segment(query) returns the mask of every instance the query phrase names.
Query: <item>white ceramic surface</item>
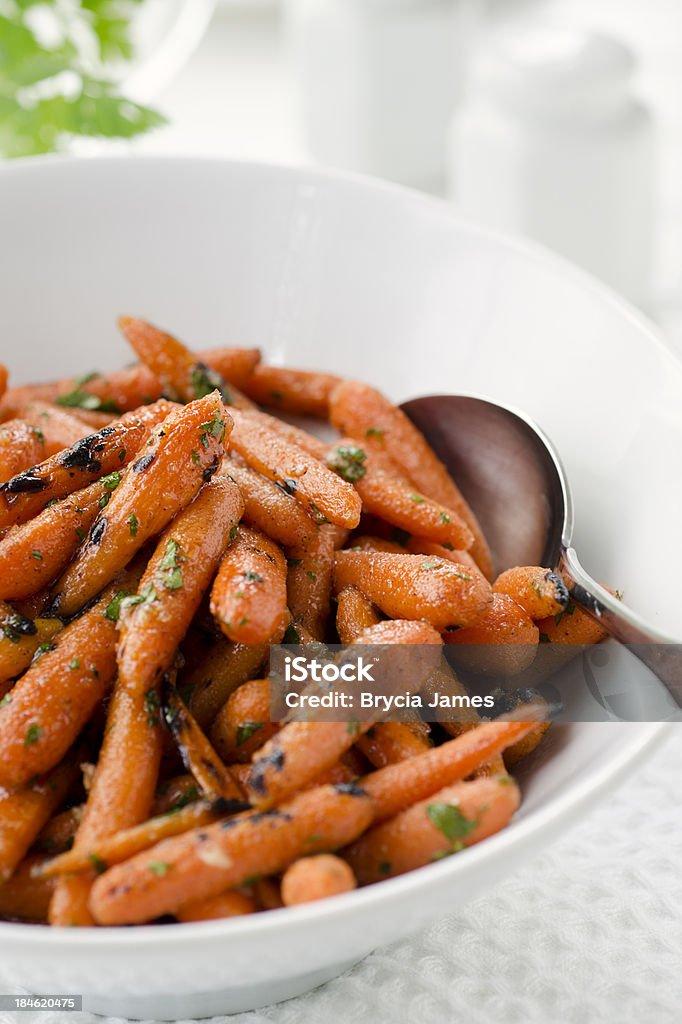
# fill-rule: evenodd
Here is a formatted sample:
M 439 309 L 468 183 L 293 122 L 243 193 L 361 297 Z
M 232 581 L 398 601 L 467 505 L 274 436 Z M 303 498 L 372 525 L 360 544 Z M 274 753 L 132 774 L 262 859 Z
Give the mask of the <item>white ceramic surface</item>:
M 517 405 L 535 417 L 559 447 L 576 492 L 576 546 L 589 570 L 624 589 L 633 606 L 663 629 L 679 634 L 676 590 L 682 555 L 675 544 L 682 488 L 682 367 L 639 317 L 583 274 L 544 253 L 465 225 L 443 204 L 398 189 L 339 175 L 209 161 L 141 159 L 76 162 L 48 160 L 8 166 L 0 170 L 0 358 L 24 379 L 117 366 L 129 357 L 113 326 L 116 315 L 126 311 L 148 316 L 196 345 L 245 342 L 262 344 L 269 357 L 364 377 L 399 399 L 431 391 L 473 391 Z M 540 758 L 524 778 L 524 805 L 511 828 L 477 847 L 412 874 L 321 904 L 226 922 L 92 932 L 0 925 L 0 959 L 18 983 L 38 992 L 84 993 L 89 1007 L 109 1014 L 164 1017 L 195 1016 L 267 1004 L 321 983 L 369 951 L 476 895 L 561 832 L 661 739 L 659 725 L 586 724 L 554 730 Z

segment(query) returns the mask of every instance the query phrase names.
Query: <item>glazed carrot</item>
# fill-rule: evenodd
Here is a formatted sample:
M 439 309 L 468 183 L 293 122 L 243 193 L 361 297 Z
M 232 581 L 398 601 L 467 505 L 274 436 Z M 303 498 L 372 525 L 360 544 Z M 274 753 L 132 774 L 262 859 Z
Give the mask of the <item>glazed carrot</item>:
M 149 692 L 131 692 L 118 680 L 108 712 L 106 731 L 83 815 L 74 840 L 74 851 L 90 850 L 105 838 L 145 820 L 149 814 L 157 779 L 162 747 L 158 704 L 149 701 Z M 88 908 L 89 891 L 100 863 L 94 858 L 89 869 L 77 877 L 68 877 L 61 880 L 56 888 L 50 905 L 49 918 L 51 925 L 83 926 L 93 924 Z
M 57 454 L 64 449 L 71 447 L 93 432 L 91 427 L 65 410 L 45 402 L 36 401 L 27 403 L 19 409 L 19 416 L 32 427 L 43 435 L 48 457 Z
M 520 739 L 537 725 L 532 721 L 505 720 L 485 723 L 419 755 L 397 764 L 387 766 L 365 776 L 360 783 L 370 796 L 375 808 L 375 824 L 393 817 L 426 797 L 469 776 L 481 765 Z
M 79 804 L 57 814 L 49 820 L 39 833 L 33 845 L 32 849 L 46 855 L 55 856 L 71 849 L 74 837 L 83 814 L 84 804 Z
M 248 777 L 247 793 L 250 803 L 260 810 L 266 810 L 290 795 L 336 763 L 344 752 L 355 743 L 359 736 L 373 725 L 371 721 L 361 723 L 353 721 L 330 722 L 320 721 L 290 721 L 256 753 Z
M 284 438 L 277 428 L 273 428 L 269 422 L 272 418 L 259 413 L 235 410 L 235 424 L 231 439 L 231 445 L 251 467 L 275 482 L 304 506 L 318 522 L 328 521 L 351 529 L 359 525 L 361 501 L 352 485 L 343 480 L 315 457 L 296 444 Z
M 337 604 L 336 627 L 341 643 L 348 644 L 358 637 L 363 631 L 369 627 L 377 624 L 379 620 L 370 601 L 355 586 L 347 586 L 338 593 Z
M 0 882 L 5 881 L 13 872 L 55 810 L 62 802 L 78 775 L 78 754 L 83 755 L 83 750 L 73 751 L 49 774 L 41 776 L 26 787 L 0 796 Z
M 342 380 L 338 376 L 323 373 L 259 364 L 248 379 L 241 385 L 246 395 L 260 405 L 271 406 L 281 411 L 295 414 L 315 416 L 326 419 L 329 413 L 329 396 Z
M 343 439 L 328 450 L 326 458 L 327 465 L 353 484 L 361 498 L 364 510 L 405 531 L 442 544 L 446 543 L 458 548 L 468 549 L 474 543 L 473 533 L 457 512 L 434 501 L 418 491 L 408 483 L 397 478 L 383 468 L 380 454 L 370 450 L 366 451 L 351 439 Z
M 330 396 L 330 419 L 340 432 L 355 437 L 370 448 L 386 452 L 400 465 L 420 492 L 449 509 L 453 510 L 468 524 L 475 537 L 471 552 L 482 572 L 490 579 L 493 575 L 492 558 L 478 521 L 443 464 L 437 457 L 424 438 L 404 413 L 373 388 L 360 382 L 344 381 Z
M 363 630 L 351 643 L 356 644 L 395 645 L 413 644 L 420 645 L 427 645 L 434 648 L 434 652 L 429 658 L 429 663 L 439 661 L 437 649 L 442 642 L 440 635 L 430 624 L 424 621 L 419 621 L 395 619 L 381 621 Z M 413 672 L 414 666 L 410 665 L 408 671 Z
M 35 654 L 42 645 L 48 645 L 64 627 L 60 619 L 37 619 L 33 621 L 20 616 L 11 609 L 7 612 L 8 606 L 4 602 L 0 602 L 0 687 L 10 679 L 20 676 L 29 666 Z
M 120 618 L 120 636 L 118 646 L 118 667 L 121 684 L 132 692 L 155 695 L 158 705 L 158 682 L 171 663 L 178 647 L 208 588 L 230 536 L 241 516 L 243 504 L 237 485 L 222 477 L 211 481 L 186 508 L 179 513 L 161 537 L 142 577 L 136 598 L 124 604 Z
M 327 446 L 321 439 L 309 431 L 281 419 L 257 410 L 250 411 L 250 417 L 253 422 L 258 423 L 265 429 L 269 430 L 275 434 L 283 441 L 294 445 L 318 460 L 324 462 Z
M 279 547 L 263 534 L 246 527 L 238 527 L 233 542 L 224 555 L 211 591 L 211 611 L 226 636 L 234 642 L 252 645 L 268 642 L 276 632 L 287 605 L 286 574 L 286 561 Z
M 255 901 L 244 893 L 233 889 L 216 896 L 190 903 L 180 909 L 176 915 L 178 921 L 186 923 L 187 922 L 220 919 L 255 913 L 257 909 Z
M 329 525 L 321 525 L 305 545 L 287 549 L 287 601 L 294 625 L 301 626 L 316 640 L 323 640 L 329 611 L 336 538 L 336 528 Z
M 125 337 L 143 362 L 160 382 L 164 392 L 183 402 L 192 402 L 218 390 L 225 404 L 243 407 L 244 403 L 236 388 L 229 386 L 220 374 L 205 363 L 179 340 L 141 319 L 125 316 L 119 318 L 118 325 Z M 247 399 L 246 408 L 252 404 Z
M 517 786 L 508 775 L 459 782 L 443 789 L 406 810 L 391 820 L 369 831 L 344 852 L 361 885 L 369 884 L 410 871 L 446 856 L 451 855 L 486 838 L 506 826 L 519 806 L 520 794 Z
M 276 542 L 286 546 L 305 545 L 309 539 L 315 535 L 316 525 L 303 506 L 274 483 L 245 465 L 241 465 L 232 458 L 224 461 L 221 472 L 233 478 L 239 487 L 244 499 L 244 521 L 246 525 L 256 528 Z
M 4 395 L 7 389 L 8 375 L 8 370 L 4 364 L 0 364 L 0 400 Z
M 139 452 L 128 473 L 95 523 L 83 548 L 55 586 L 53 606 L 62 615 L 72 615 L 105 586 L 145 543 L 151 537 L 160 532 L 177 513 L 192 501 L 220 463 L 230 423 L 229 417 L 218 394 L 214 393 L 173 412 L 166 418 Z
M 131 582 L 128 574 L 106 590 L 99 602 L 55 637 L 52 648 L 41 655 L 14 686 L 9 701 L 0 711 L 0 786 L 12 787 L 21 785 L 37 774 L 47 771 L 61 759 L 78 735 L 112 682 L 116 667 L 116 625 L 107 612 L 119 586 Z
M 508 596 L 502 593 L 494 593 L 492 602 L 475 625 L 445 633 L 444 638 L 449 647 L 458 649 L 454 653 L 456 665 L 477 673 L 514 675 L 526 669 L 534 660 L 539 640 L 539 630 L 527 613 Z
M 535 621 L 560 614 L 567 606 L 569 601 L 568 590 L 560 574 L 550 569 L 538 567 L 517 567 L 508 570 L 497 577 L 493 585 L 493 592 L 506 595 L 514 601 Z
M 333 584 L 337 590 L 353 584 L 386 614 L 393 618 L 425 619 L 437 628 L 444 629 L 451 625 L 471 626 L 479 620 L 492 600 L 492 594 L 489 584 L 482 576 L 472 574 L 461 567 L 443 559 L 409 555 L 346 550 L 336 553 Z
M 332 854 L 319 854 L 315 856 L 300 858 L 288 867 L 282 878 L 281 893 L 284 905 L 291 906 L 326 898 L 351 891 L 356 887 L 357 883 L 352 869 L 347 862 Z
M 342 755 L 342 759 L 320 773 L 300 787 L 300 792 L 323 785 L 338 785 L 353 782 L 362 772 L 367 770 L 368 762 L 355 748 L 351 748 Z M 232 763 L 230 767 L 230 771 L 241 785 L 246 788 L 251 770 L 251 763 Z M 350 767 L 345 761 L 356 754 L 363 766 L 359 769 Z
M 421 537 L 410 537 L 407 541 L 405 549 L 408 553 L 435 556 L 454 562 L 464 567 L 467 572 L 480 572 L 477 564 L 469 552 L 461 549 L 453 549 Z
M 219 804 L 216 809 L 208 802 L 200 800 L 177 811 L 151 818 L 137 825 L 97 839 L 90 845 L 83 842 L 73 849 L 67 851 L 40 865 L 39 874 L 44 877 L 55 877 L 66 874 L 88 871 L 95 865 L 110 867 L 128 860 L 137 854 L 154 846 L 163 840 L 212 823 L 226 816 Z
M 5 482 L 22 473 L 46 458 L 48 454 L 44 436 L 41 431 L 36 429 L 22 419 L 12 419 L 0 424 L 0 482 Z
M 26 521 L 41 512 L 50 501 L 63 497 L 101 477 L 120 469 L 130 461 L 149 436 L 154 427 L 164 419 L 173 408 L 172 404 L 163 400 L 149 407 L 127 414 L 114 424 L 84 438 L 65 452 L 52 456 L 38 465 L 14 477 L 0 486 L 0 529 Z
M 194 776 L 205 797 L 211 800 L 220 800 L 227 810 L 233 811 L 244 807 L 244 794 L 241 787 L 224 764 L 190 713 L 174 688 L 170 687 L 166 696 L 165 719 L 188 771 Z
M 119 484 L 126 470 L 111 474 L 49 506 L 29 521 L 11 528 L 0 546 L 0 598 L 15 600 L 26 599 L 47 587 L 68 565 L 100 512 L 108 503 L 113 492 Z
M 225 762 L 248 762 L 256 751 L 276 733 L 278 725 L 270 720 L 270 682 L 268 678 L 251 680 L 243 684 L 234 691 L 216 717 L 210 733 L 210 738 L 215 748 Z
M 6 882 L 0 884 L 0 918 L 42 923 L 47 920 L 48 906 L 54 886 L 53 880 L 36 878 L 34 873 L 43 861 L 41 857 L 31 856 L 24 859 Z
M 430 749 L 431 745 L 427 738 L 414 733 L 407 724 L 400 722 L 378 722 L 367 732 L 358 738 L 357 745 L 360 750 L 375 767 L 380 768 L 390 764 L 394 764 L 420 754 Z
M 151 811 L 153 817 L 177 811 L 199 799 L 200 793 L 195 779 L 189 774 L 183 774 L 165 780 L 158 785 Z
M 71 410 L 71 415 L 76 419 L 89 426 L 91 431 L 98 431 L 110 424 L 115 420 L 119 418 L 119 414 L 115 413 L 91 410 L 79 408 L 75 408 Z
M 545 618 L 537 622 L 541 642 L 568 645 L 589 645 L 601 642 L 608 634 L 598 621 L 586 611 L 571 600 L 565 610 L 552 617 Z
M 529 732 L 526 736 L 505 750 L 504 755 L 504 763 L 507 768 L 512 768 L 520 761 L 527 757 L 535 750 L 550 727 L 551 722 L 547 721 L 537 723 L 534 729 Z
M 336 849 L 349 843 L 366 829 L 372 818 L 372 805 L 363 792 L 355 786 L 328 787 L 324 786 L 301 794 L 274 811 L 265 814 L 249 812 L 230 820 L 229 824 L 220 822 L 167 841 L 109 870 L 96 881 L 91 894 L 91 910 L 99 924 L 137 923 L 153 919 L 164 913 L 176 913 L 180 907 L 238 886 L 255 875 L 273 875 L 302 855 Z

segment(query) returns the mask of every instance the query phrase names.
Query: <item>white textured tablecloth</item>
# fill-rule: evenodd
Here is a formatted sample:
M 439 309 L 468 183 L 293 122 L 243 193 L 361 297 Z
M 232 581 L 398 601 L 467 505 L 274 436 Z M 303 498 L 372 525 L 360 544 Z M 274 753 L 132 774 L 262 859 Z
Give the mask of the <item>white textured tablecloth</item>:
M 304 997 L 251 1013 L 213 1019 L 215 1024 L 408 1024 L 447 1024 L 460 1020 L 472 1024 L 680 1024 L 682 1014 L 682 729 L 679 725 L 663 749 L 618 790 L 546 853 L 479 899 L 408 940 L 377 951 L 340 978 Z M 102 1019 L 85 1014 L 0 1014 L 3 1024 L 101 1024 Z M 3 976 L 0 964 L 0 991 L 12 991 L 11 979 Z

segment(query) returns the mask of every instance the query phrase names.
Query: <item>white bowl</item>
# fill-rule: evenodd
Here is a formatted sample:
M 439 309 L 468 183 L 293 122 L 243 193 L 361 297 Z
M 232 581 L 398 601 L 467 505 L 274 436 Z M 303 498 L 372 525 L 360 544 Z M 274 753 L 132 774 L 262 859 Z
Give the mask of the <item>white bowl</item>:
M 341 175 L 245 164 L 177 159 L 46 161 L 9 165 L 0 171 L 0 358 L 25 380 L 113 367 L 130 358 L 113 325 L 121 311 L 145 315 L 197 346 L 240 342 L 261 344 L 269 358 L 365 378 L 399 399 L 435 391 L 476 391 L 523 408 L 543 426 L 563 456 L 575 490 L 577 549 L 595 575 L 623 588 L 634 607 L 662 629 L 678 633 L 679 511 L 682 496 L 682 368 L 643 319 L 589 277 L 534 247 L 501 238 L 460 222 L 447 205 L 406 191 Z M 0 924 L 0 978 L 39 993 L 83 993 L 88 1007 L 107 1014 L 177 1018 L 247 1009 L 298 994 L 334 976 L 375 947 L 400 937 L 483 891 L 561 832 L 663 740 L 661 725 L 592 723 L 555 729 L 524 783 L 524 803 L 512 827 L 474 848 L 414 873 L 326 902 L 226 922 L 85 931 Z

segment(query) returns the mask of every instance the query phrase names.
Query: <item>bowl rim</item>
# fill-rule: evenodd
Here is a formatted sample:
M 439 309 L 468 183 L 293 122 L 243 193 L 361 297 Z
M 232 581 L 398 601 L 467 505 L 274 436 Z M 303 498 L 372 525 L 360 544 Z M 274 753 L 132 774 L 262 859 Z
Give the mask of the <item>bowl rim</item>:
M 538 807 L 482 843 L 436 863 L 377 884 L 322 901 L 239 918 L 169 925 L 146 925 L 134 928 L 105 927 L 76 929 L 48 928 L 40 925 L 9 922 L 0 923 L 0 945 L 10 944 L 16 950 L 41 948 L 47 953 L 56 949 L 77 953 L 95 943 L 99 952 L 136 950 L 151 941 L 156 948 L 190 944 L 197 940 L 216 938 L 253 938 L 266 931 L 279 934 L 299 930 L 326 917 L 332 924 L 361 911 L 376 910 L 381 903 L 397 901 L 422 887 L 452 883 L 470 867 L 482 865 L 531 840 L 533 836 L 547 830 L 565 816 L 571 818 L 617 783 L 622 774 L 652 753 L 672 731 L 672 723 L 606 723 L 591 724 L 622 729 L 621 747 L 608 761 Z M 404 205 L 429 209 L 461 231 L 496 243 L 544 265 L 548 264 L 594 293 L 628 321 L 682 373 L 682 359 L 658 331 L 651 320 L 591 274 L 537 243 L 475 224 L 460 215 L 454 207 L 445 200 L 399 185 L 346 171 L 207 156 L 193 157 L 158 154 L 72 157 L 57 154 L 16 160 L 0 165 L 0 180 L 58 173 L 80 173 L 85 166 L 111 170 L 123 164 L 159 167 L 221 167 L 260 175 L 273 174 L 294 179 L 341 184 L 360 192 L 393 195 Z M 0 206 L 4 199 L 0 188 Z

